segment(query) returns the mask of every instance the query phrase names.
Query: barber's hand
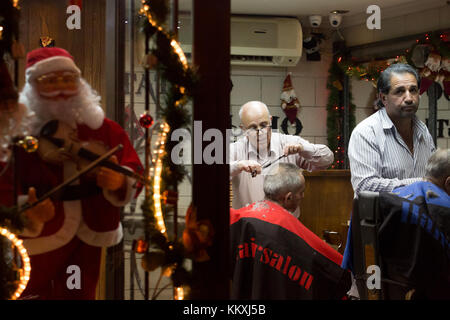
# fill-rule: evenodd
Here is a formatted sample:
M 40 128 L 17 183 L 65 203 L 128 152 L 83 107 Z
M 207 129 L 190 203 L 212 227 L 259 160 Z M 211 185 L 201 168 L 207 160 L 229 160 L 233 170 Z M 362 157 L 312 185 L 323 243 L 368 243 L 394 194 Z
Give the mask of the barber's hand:
M 114 191 L 119 189 L 124 186 L 126 180 L 124 175 L 113 170 L 105 167 L 100 167 L 100 168 L 97 174 L 96 181 L 98 186 L 107 190 Z M 112 156 L 109 160 L 113 163 L 118 164 L 117 156 Z
M 243 160 L 238 162 L 238 164 L 240 171 L 243 171 L 251 173 L 253 177 L 261 173 L 262 169 L 260 164 L 257 162 L 253 160 Z
M 302 144 L 289 144 L 291 145 L 286 145 L 284 148 L 284 153 L 287 157 L 287 155 L 297 154 L 303 151 L 304 149 Z
M 50 220 L 54 217 L 55 213 L 55 209 L 53 203 L 50 199 L 46 199 L 32 208 L 28 209 L 24 213 L 26 216 L 29 223 L 28 228 L 33 229 L 37 224 L 44 223 Z M 35 188 L 31 187 L 28 192 L 28 203 L 31 204 L 35 203 L 37 201 L 36 192 Z

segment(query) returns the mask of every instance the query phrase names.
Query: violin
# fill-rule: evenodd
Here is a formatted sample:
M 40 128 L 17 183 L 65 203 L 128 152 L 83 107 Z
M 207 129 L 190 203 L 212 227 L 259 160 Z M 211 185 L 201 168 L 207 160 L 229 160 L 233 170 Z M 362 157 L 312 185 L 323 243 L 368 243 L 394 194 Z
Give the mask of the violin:
M 100 158 L 100 156 L 108 152 L 108 148 L 104 143 L 97 141 L 81 141 L 78 137 L 77 129 L 72 127 L 65 123 L 57 120 L 51 120 L 42 127 L 39 136 L 39 142 L 38 153 L 43 160 L 52 164 L 61 164 L 66 161 L 71 161 L 75 163 L 78 171 L 82 170 L 92 162 Z M 137 180 L 143 183 L 147 183 L 147 179 L 142 176 L 123 167 L 107 159 L 98 162 L 98 166 L 103 166 Z

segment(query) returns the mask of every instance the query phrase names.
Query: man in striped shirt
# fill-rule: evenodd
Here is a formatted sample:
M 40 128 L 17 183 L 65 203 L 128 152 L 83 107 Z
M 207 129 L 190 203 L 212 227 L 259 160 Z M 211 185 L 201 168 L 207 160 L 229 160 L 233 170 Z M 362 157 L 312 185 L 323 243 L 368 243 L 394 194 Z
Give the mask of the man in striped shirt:
M 395 188 L 422 180 L 425 174 L 425 167 L 429 158 L 435 150 L 434 142 L 425 124 L 416 117 L 419 101 L 420 77 L 414 68 L 406 64 L 397 63 L 392 65 L 382 72 L 378 81 L 377 86 L 382 108 L 375 113 L 358 124 L 352 132 L 349 143 L 348 152 L 351 174 L 351 181 L 355 196 L 361 191 L 390 192 Z M 352 235 L 350 224 L 342 266 L 344 268 L 352 269 Z M 354 285 L 348 295 L 358 296 Z
M 407 185 L 422 179 L 425 173 L 425 166 L 430 156 L 435 150 L 434 142 L 425 124 L 416 117 L 419 101 L 419 88 L 420 80 L 417 71 L 409 65 L 403 64 L 394 64 L 381 73 L 377 86 L 383 108 L 358 124 L 352 132 L 348 149 L 351 173 L 351 180 L 355 195 L 361 191 L 390 192 L 395 188 L 403 185 Z

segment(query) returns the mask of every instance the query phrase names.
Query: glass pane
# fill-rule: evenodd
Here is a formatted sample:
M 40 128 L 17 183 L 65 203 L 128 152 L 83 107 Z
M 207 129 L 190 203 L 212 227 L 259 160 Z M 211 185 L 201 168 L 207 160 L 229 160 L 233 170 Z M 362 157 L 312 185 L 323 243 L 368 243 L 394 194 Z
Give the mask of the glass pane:
M 139 125 L 139 119 L 145 112 L 145 69 L 143 65 L 145 54 L 145 35 L 140 29 L 137 16 L 142 4 L 140 0 L 127 0 L 126 5 L 126 15 L 125 70 L 125 127 L 136 150 L 143 164 L 145 164 L 145 129 Z M 147 293 L 150 300 L 156 293 L 160 293 L 156 299 L 173 300 L 173 288 L 170 278 L 163 275 L 160 279 L 161 267 L 149 273 L 149 289 L 145 289 L 145 273 L 141 265 L 143 254 L 132 252 L 133 241 L 144 238 L 144 218 L 141 207 L 145 197 L 145 193 L 143 189 L 138 198 L 125 207 L 123 223 L 124 230 L 125 270 L 125 299 L 136 300 L 144 299 Z M 150 86 L 149 91 L 149 113 L 156 123 L 150 129 L 155 129 L 151 137 L 151 154 L 152 156 L 157 137 L 156 127 L 163 120 L 160 115 L 161 109 L 165 107 L 165 99 L 167 84 L 158 71 L 153 68 L 149 71 Z M 178 218 L 178 238 L 181 237 L 184 226 L 184 217 L 191 200 L 192 191 L 190 178 L 191 166 L 187 165 L 188 174 L 178 188 L 177 214 Z M 164 211 L 166 227 L 168 231 L 169 239 L 174 239 L 174 209 Z M 172 17 L 170 13 L 165 26 L 166 30 L 173 24 L 169 21 Z M 184 14 L 190 15 L 190 9 L 183 5 Z M 185 107 L 192 111 L 192 102 Z M 192 31 L 186 28 L 187 32 L 191 35 Z M 151 40 L 150 47 L 155 45 Z M 190 0 L 183 4 L 189 3 L 190 7 Z

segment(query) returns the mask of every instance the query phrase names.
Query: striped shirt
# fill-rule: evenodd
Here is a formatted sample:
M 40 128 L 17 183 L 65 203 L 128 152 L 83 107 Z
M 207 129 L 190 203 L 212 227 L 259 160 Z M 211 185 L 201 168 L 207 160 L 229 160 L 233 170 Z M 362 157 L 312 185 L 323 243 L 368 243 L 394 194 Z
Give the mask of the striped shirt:
M 264 192 L 263 190 L 264 176 L 272 170 L 273 166 L 262 169 L 262 173 L 253 178 L 250 173 L 238 170 L 238 162 L 241 160 L 254 160 L 263 165 L 278 158 L 284 152 L 283 150 L 286 145 L 293 145 L 302 144 L 304 150 L 299 154 L 293 154 L 281 159 L 276 163 L 283 162 L 287 162 L 295 164 L 299 167 L 308 171 L 312 171 L 325 169 L 332 164 L 334 157 L 333 153 L 326 145 L 320 144 L 313 144 L 304 139 L 299 136 L 280 134 L 272 131 L 269 154 L 261 154 L 262 157 L 257 157 L 257 149 L 251 144 L 250 144 L 247 137 L 243 137 L 230 145 L 230 178 L 232 182 L 233 201 L 232 206 L 235 210 L 241 208 L 258 201 L 264 200 Z
M 421 180 L 425 173 L 425 166 L 430 156 L 435 150 L 435 146 L 427 127 L 415 116 L 413 120 L 414 131 L 413 138 L 413 155 L 409 149 L 386 112 L 384 107 L 377 112 L 359 123 L 352 132 L 349 143 L 348 152 L 351 174 L 351 181 L 355 195 L 361 191 L 390 192 L 395 188 Z

